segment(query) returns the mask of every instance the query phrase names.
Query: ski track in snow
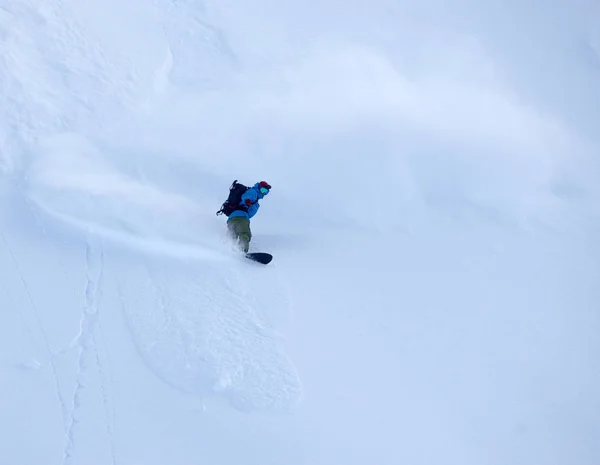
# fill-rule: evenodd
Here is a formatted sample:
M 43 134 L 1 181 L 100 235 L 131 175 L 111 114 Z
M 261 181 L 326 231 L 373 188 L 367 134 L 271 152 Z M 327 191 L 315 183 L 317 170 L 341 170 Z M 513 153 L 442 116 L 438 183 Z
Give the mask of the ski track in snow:
M 108 441 L 108 448 L 112 464 L 115 465 L 117 461 L 116 434 L 115 432 L 116 426 L 115 413 L 115 409 L 110 396 L 109 387 L 112 383 L 109 370 L 104 368 L 109 365 L 106 350 L 106 344 L 101 327 L 100 322 L 97 323 L 99 336 L 94 338 L 94 342 L 96 349 L 96 361 L 100 374 L 100 390 L 102 398 Z M 99 339 L 99 344 L 97 339 Z
M 67 409 L 66 404 L 61 394 L 58 372 L 56 366 L 54 358 L 54 354 L 50 344 L 48 336 L 45 330 L 40 316 L 40 312 L 31 292 L 28 284 L 21 270 L 18 260 L 8 242 L 4 234 L 0 231 L 0 236 L 13 263 L 15 272 L 19 279 L 22 288 L 26 296 L 33 318 L 36 323 L 37 331 L 41 338 L 48 360 L 55 389 L 55 394 L 60 407 L 65 428 L 67 427 Z M 33 329 L 26 324 L 27 318 L 23 315 L 23 311 L 20 307 L 21 318 L 28 331 L 33 335 Z
M 83 406 L 82 397 L 88 385 L 89 370 L 95 367 L 98 371 L 100 376 L 100 391 L 102 399 L 108 444 L 108 449 L 112 464 L 116 464 L 114 413 L 107 386 L 107 373 L 101 358 L 105 357 L 105 353 L 101 356 L 98 341 L 104 346 L 104 340 L 101 333 L 98 320 L 100 284 L 104 268 L 104 253 L 101 245 L 88 240 L 85 251 L 86 261 L 86 282 L 84 292 L 85 297 L 80 325 L 80 332 L 72 345 L 78 345 L 80 352 L 77 364 L 76 382 L 72 398 L 72 408 L 69 416 L 63 460 L 63 465 L 68 465 L 78 463 L 76 459 L 76 442 L 77 428 L 81 421 L 78 417 Z
M 9 307 L 17 312 L 21 324 L 33 344 L 36 351 L 38 350 L 38 338 L 35 334 L 35 330 L 30 323 L 28 323 L 22 306 L 12 296 L 12 294 L 7 286 L 4 282 L 0 282 L 0 285 L 3 291 L 4 296 L 3 300 L 9 303 Z M 0 236 L 4 245 L 5 250 L 7 251 L 8 255 L 12 257 L 11 251 L 4 233 L 0 232 Z M 39 366 L 41 365 L 39 361 L 35 359 L 23 363 L 29 366 Z M 14 261 L 14 257 L 10 259 Z
M 133 337 L 146 364 L 164 381 L 181 390 L 202 397 L 217 395 L 223 396 L 235 407 L 241 410 L 288 411 L 298 400 L 301 394 L 301 386 L 293 365 L 284 353 L 273 324 L 264 316 L 260 317 L 251 304 L 251 290 L 244 287 L 244 276 L 234 268 L 226 270 L 195 265 L 192 273 L 175 268 L 171 273 L 146 265 L 140 279 L 128 280 L 123 277 L 119 279 L 122 305 Z M 276 298 L 272 303 L 280 312 L 286 310 Z M 271 299 L 275 294 L 271 283 Z M 135 296 L 146 296 L 143 300 Z

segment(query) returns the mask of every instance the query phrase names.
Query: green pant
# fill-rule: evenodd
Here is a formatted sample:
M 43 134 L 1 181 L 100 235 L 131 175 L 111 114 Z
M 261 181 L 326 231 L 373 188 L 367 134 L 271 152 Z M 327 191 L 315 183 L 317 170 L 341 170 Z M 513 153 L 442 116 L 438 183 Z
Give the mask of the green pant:
M 228 230 L 231 237 L 238 242 L 238 244 L 241 250 L 247 253 L 249 249 L 249 245 L 252 237 L 250 226 L 250 222 L 248 218 L 242 217 L 233 217 L 228 220 L 227 225 Z

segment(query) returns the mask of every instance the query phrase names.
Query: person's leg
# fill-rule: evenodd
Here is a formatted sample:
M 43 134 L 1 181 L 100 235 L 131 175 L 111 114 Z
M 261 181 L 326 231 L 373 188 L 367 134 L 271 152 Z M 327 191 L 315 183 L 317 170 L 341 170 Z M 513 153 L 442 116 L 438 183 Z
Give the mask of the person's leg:
M 237 239 L 239 246 L 241 250 L 247 253 L 249 249 L 249 245 L 252 237 L 249 220 L 244 217 L 234 217 L 229 220 L 227 224 L 230 235 L 235 239 Z
M 242 251 L 246 253 L 249 251 L 249 247 L 252 236 L 250 226 L 249 220 L 245 218 L 240 219 L 244 221 L 240 221 L 237 227 L 237 232 L 239 244 Z
M 229 237 L 233 240 L 237 240 L 236 226 L 237 222 L 235 217 L 228 220 L 227 225 L 228 233 Z

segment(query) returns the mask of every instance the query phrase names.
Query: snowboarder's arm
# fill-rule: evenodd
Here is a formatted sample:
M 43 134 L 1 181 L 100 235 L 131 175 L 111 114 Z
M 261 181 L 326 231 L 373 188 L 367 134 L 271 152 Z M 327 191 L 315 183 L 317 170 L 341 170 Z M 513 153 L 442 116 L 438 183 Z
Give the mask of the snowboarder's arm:
M 249 189 L 242 195 L 241 200 L 241 205 L 247 207 L 247 211 L 249 218 L 252 218 L 257 212 L 260 206 L 258 203 L 258 193 L 253 189 Z
M 252 218 L 257 212 L 260 207 L 260 203 L 256 202 L 248 208 L 248 214 L 249 218 Z
M 242 195 L 240 205 L 249 206 L 256 203 L 258 199 L 258 195 L 256 191 L 253 189 L 249 189 Z

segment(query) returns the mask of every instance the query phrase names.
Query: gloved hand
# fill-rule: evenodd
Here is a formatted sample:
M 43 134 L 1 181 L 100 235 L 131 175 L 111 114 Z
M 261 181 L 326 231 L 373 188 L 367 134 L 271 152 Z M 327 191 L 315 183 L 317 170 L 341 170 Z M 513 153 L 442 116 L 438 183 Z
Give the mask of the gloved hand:
M 249 208 L 252 204 L 252 203 L 250 199 L 246 199 L 245 202 L 245 203 Z

